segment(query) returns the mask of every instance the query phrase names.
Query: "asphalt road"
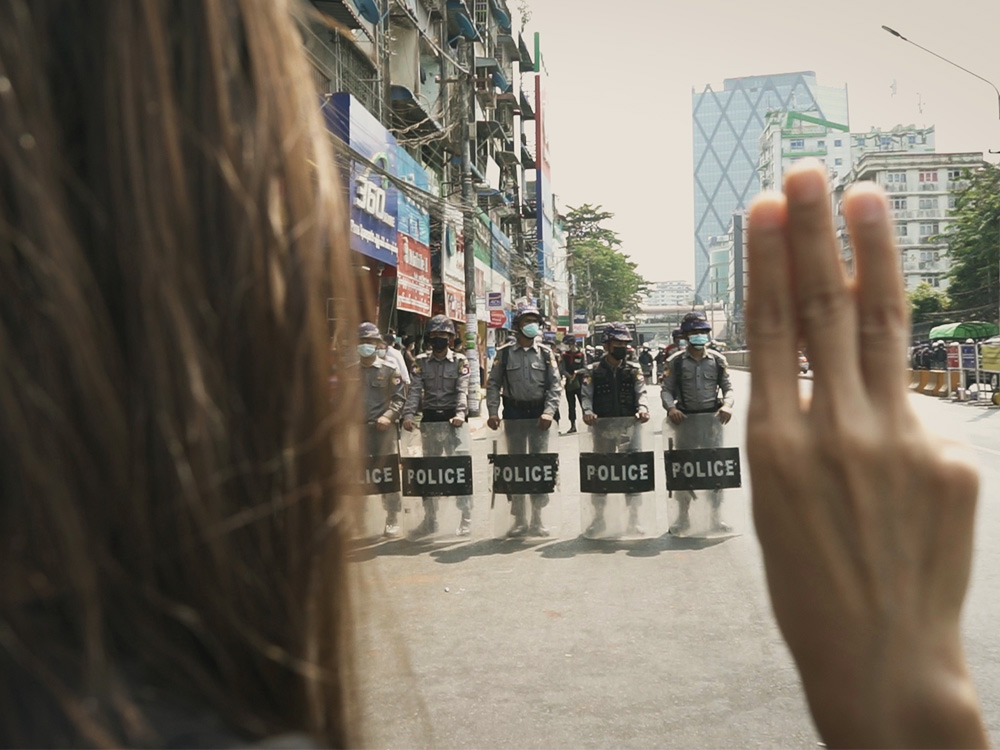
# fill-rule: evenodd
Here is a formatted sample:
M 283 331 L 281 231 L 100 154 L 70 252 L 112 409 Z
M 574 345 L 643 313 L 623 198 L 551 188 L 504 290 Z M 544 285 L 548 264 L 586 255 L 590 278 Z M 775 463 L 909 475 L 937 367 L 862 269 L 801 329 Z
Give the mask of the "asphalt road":
M 471 539 L 431 545 L 400 541 L 358 545 L 351 554 L 367 595 L 360 616 L 362 701 L 370 745 L 381 747 L 748 747 L 815 747 L 818 741 L 807 711 L 796 672 L 773 621 L 747 503 L 748 481 L 725 500 L 740 513 L 744 533 L 724 540 L 682 540 L 666 535 L 665 492 L 658 494 L 659 520 L 644 540 L 627 543 L 582 540 L 576 436 L 553 436 L 550 446 L 561 454 L 558 536 L 533 543 L 493 540 L 486 476 L 492 433 L 483 427 L 473 434 L 476 493 Z M 965 616 L 966 649 L 993 737 L 1000 731 L 1000 662 L 993 624 L 1000 613 L 1000 554 L 994 541 L 1000 531 L 1000 415 L 997 410 L 913 396 L 923 418 L 945 436 L 968 441 L 982 460 L 982 486 L 973 581 Z M 742 448 L 748 374 L 732 373 L 738 406 L 729 439 Z M 651 402 L 656 432 L 664 415 L 654 387 Z

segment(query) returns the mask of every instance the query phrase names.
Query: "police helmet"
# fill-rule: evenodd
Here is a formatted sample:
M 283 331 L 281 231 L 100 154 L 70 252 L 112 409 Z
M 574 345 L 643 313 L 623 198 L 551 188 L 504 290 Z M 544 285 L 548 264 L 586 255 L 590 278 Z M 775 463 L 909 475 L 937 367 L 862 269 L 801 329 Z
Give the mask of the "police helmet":
M 683 331 L 679 328 L 673 330 L 671 334 L 674 342 L 683 337 Z
M 681 325 L 681 334 L 698 331 L 711 331 L 711 326 L 707 320 L 704 312 L 698 311 L 693 311 L 686 314 L 683 319 Z
M 543 321 L 543 317 L 540 312 L 536 307 L 529 306 L 520 309 L 514 314 L 513 321 L 513 327 L 519 331 L 521 321 L 524 317 L 533 316 L 538 320 L 540 325 Z
M 607 324 L 604 330 L 602 337 L 602 342 L 607 343 L 611 341 L 620 341 L 631 342 L 632 338 L 631 334 L 627 326 L 624 323 L 618 322 Z
M 429 336 L 436 333 L 445 333 L 453 336 L 457 334 L 453 321 L 444 315 L 436 315 L 428 322 L 425 333 Z
M 366 321 L 360 324 L 358 331 L 358 339 L 366 339 L 370 338 L 381 339 L 381 335 L 378 328 L 375 324 Z

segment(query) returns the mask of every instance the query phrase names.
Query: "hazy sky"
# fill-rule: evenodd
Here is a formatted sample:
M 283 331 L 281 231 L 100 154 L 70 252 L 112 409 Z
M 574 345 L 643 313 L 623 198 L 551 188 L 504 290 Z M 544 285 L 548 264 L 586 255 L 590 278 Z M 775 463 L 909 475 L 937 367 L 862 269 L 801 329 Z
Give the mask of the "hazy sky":
M 997 95 L 988 85 L 881 30 L 882 24 L 1000 85 L 1000 0 L 903 0 L 841 0 L 830 3 L 772 0 L 757 3 L 731 0 L 527 0 L 532 14 L 526 31 L 540 33 L 543 55 L 550 77 L 548 126 L 554 190 L 561 207 L 598 203 L 616 215 L 612 228 L 619 232 L 627 252 L 648 280 L 693 279 L 693 233 L 692 90 L 721 89 L 724 78 L 813 70 L 820 85 L 847 86 L 852 132 L 900 124 L 935 125 L 938 153 L 1000 149 L 1000 112 Z

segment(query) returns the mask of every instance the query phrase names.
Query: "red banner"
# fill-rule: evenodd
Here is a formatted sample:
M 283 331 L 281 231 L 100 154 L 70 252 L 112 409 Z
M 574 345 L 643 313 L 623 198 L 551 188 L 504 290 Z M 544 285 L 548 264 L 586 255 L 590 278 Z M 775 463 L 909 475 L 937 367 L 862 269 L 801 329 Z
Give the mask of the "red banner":
M 398 256 L 397 308 L 427 317 L 431 317 L 432 293 L 431 270 L 431 254 L 430 249 L 415 239 L 401 233 L 397 235 Z
M 455 321 L 461 323 L 466 323 L 465 300 L 464 290 L 451 285 L 446 282 L 443 285 L 445 301 L 445 315 Z

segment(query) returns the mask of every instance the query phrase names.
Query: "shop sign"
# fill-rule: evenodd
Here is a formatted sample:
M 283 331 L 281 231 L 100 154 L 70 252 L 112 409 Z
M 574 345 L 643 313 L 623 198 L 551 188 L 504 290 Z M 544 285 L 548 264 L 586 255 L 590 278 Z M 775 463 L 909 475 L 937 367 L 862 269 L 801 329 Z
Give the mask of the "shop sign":
M 397 308 L 426 317 L 430 317 L 432 304 L 431 258 L 430 249 L 416 239 L 402 233 L 398 234 Z

